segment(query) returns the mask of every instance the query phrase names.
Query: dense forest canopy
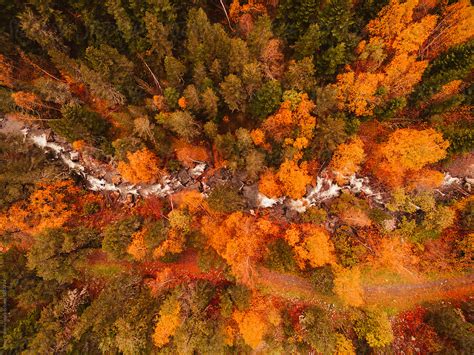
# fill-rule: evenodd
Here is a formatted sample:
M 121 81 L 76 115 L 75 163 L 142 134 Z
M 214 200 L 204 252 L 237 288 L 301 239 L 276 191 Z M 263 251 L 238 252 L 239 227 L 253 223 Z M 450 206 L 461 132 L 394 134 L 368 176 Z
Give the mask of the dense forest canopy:
M 85 353 L 262 354 L 474 353 L 473 255 L 474 251 L 474 158 L 473 149 L 474 7 L 469 0 L 102 0 L 0 0 L 0 268 L 2 275 L 1 353 L 16 354 Z

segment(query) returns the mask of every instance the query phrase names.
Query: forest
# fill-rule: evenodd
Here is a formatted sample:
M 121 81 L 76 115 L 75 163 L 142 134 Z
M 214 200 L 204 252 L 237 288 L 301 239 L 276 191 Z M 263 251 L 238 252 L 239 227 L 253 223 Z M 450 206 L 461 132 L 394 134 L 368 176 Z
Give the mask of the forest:
M 1 275 L 0 354 L 474 354 L 474 5 L 466 0 L 0 0 L 0 269 Z

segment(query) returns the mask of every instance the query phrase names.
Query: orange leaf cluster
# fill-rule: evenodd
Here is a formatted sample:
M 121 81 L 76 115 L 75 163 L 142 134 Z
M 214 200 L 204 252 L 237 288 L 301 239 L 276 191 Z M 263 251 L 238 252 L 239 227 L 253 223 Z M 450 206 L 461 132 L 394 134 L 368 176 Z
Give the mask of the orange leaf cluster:
M 407 277 L 416 277 L 412 271 L 409 268 L 418 263 L 418 259 L 411 250 L 411 245 L 407 243 L 403 243 L 400 239 L 401 238 L 394 237 L 390 238 L 381 238 L 377 246 L 377 250 L 376 257 L 371 258 L 370 263 L 376 267 L 380 267 L 387 268 Z
M 160 246 L 156 248 L 153 252 L 153 257 L 157 259 L 163 257 L 168 253 L 172 254 L 176 254 L 180 253 L 184 250 L 185 238 L 184 234 L 182 232 L 175 229 L 171 229 L 168 233 L 168 236 L 166 240 L 162 242 Z
M 368 42 L 362 40 L 357 49 L 359 56 L 359 61 L 345 73 L 338 75 L 337 89 L 341 108 L 347 108 L 358 116 L 372 115 L 375 106 L 390 99 L 407 96 L 420 80 L 429 62 L 422 60 L 418 60 L 418 54 L 423 45 L 434 31 L 439 27 L 438 16 L 425 14 L 420 18 L 415 14 L 415 10 L 419 4 L 419 0 L 408 0 L 402 3 L 398 0 L 394 0 L 382 9 L 379 16 L 369 22 L 367 29 L 370 35 Z
M 266 171 L 261 177 L 259 187 L 260 192 L 268 196 L 276 198 L 283 196 L 288 196 L 294 199 L 298 199 L 304 196 L 306 192 L 306 186 L 311 183 L 312 179 L 308 172 L 308 168 L 306 163 L 302 163 L 300 166 L 295 162 L 291 160 L 287 160 L 281 164 L 280 168 L 276 174 L 269 170 Z
M 123 178 L 128 181 L 134 183 L 154 183 L 163 173 L 159 167 L 160 163 L 159 158 L 153 153 L 146 148 L 144 148 L 133 153 L 129 152 L 127 154 L 128 163 L 123 162 L 119 162 L 118 169 Z
M 428 38 L 430 32 L 436 24 L 436 16 L 430 15 L 423 18 L 417 23 L 414 19 L 414 11 L 420 0 L 408 0 L 402 3 L 398 0 L 394 0 L 382 9 L 376 18 L 370 21 L 366 28 L 372 37 L 380 37 L 388 48 L 399 49 L 409 52 L 413 52 L 417 50 L 420 45 Z
M 252 295 L 251 305 L 247 311 L 234 310 L 232 317 L 238 325 L 240 333 L 246 344 L 255 349 L 259 346 L 267 333 L 268 333 L 271 326 L 278 326 L 281 322 L 281 317 L 279 311 L 272 300 L 262 296 L 255 292 Z
M 380 73 L 368 73 L 362 72 L 358 74 L 351 70 L 337 76 L 338 84 L 337 82 L 338 98 L 341 104 L 340 109 L 345 107 L 356 114 L 358 116 L 368 115 L 372 114 L 374 107 L 380 102 L 379 98 L 375 96 L 376 91 L 384 77 L 384 75 Z
M 147 248 L 145 244 L 144 238 L 147 232 L 147 230 L 146 229 L 142 229 L 132 235 L 132 241 L 130 245 L 128 246 L 127 251 L 134 259 L 140 261 L 144 259 L 147 253 Z
M 79 202 L 80 189 L 74 186 L 73 182 L 69 180 L 62 180 L 50 183 L 42 182 L 38 183 L 35 190 L 30 196 L 26 204 L 19 203 L 12 206 L 3 218 L 4 229 L 19 229 L 25 232 L 30 232 L 34 233 L 39 232 L 47 228 L 56 228 L 62 226 L 82 211 L 83 202 L 88 201 L 87 196 L 81 197 L 81 202 Z
M 180 303 L 174 299 L 170 299 L 165 301 L 160 310 L 159 315 L 160 316 L 155 328 L 153 335 L 153 343 L 159 348 L 160 348 L 169 343 L 170 339 L 175 333 L 181 323 L 181 319 L 180 314 L 181 308 Z
M 292 246 L 296 256 L 296 260 L 298 265 L 301 269 L 305 268 L 307 264 L 312 267 L 319 267 L 329 263 L 330 264 L 335 263 L 334 247 L 332 243 L 329 239 L 329 234 L 323 228 L 310 224 L 292 224 L 289 229 L 287 229 L 284 236 L 289 245 Z
M 13 93 L 12 92 L 11 96 L 16 105 L 22 108 L 27 110 L 32 111 L 42 106 L 43 106 L 41 100 L 36 94 L 28 92 L 20 91 L 17 92 Z
M 172 199 L 178 204 L 180 209 L 187 209 L 190 213 L 194 213 L 203 208 L 207 207 L 202 194 L 196 190 L 186 190 L 173 194 Z
M 382 181 L 393 187 L 400 186 L 405 182 L 405 178 L 420 170 L 428 164 L 436 162 L 442 159 L 446 156 L 446 151 L 449 145 L 448 141 L 444 140 L 441 134 L 432 129 L 420 130 L 406 128 L 397 130 L 390 135 L 388 141 L 380 145 L 373 155 L 371 165 L 374 174 Z
M 407 177 L 407 186 L 409 190 L 431 190 L 438 187 L 443 183 L 444 177 L 443 173 L 435 170 L 427 169 L 421 169 L 412 175 Z
M 256 349 L 262 341 L 268 329 L 267 323 L 262 315 L 258 312 L 252 310 L 246 311 L 240 311 L 236 310 L 233 314 L 233 318 L 237 323 L 239 327 L 240 332 L 246 344 L 253 348 L 251 349 Z
M 309 141 L 311 141 L 316 123 L 316 118 L 310 114 L 316 105 L 308 98 L 307 94 L 300 94 L 300 101 L 294 109 L 292 109 L 292 103 L 288 101 L 283 102 L 277 112 L 265 119 L 260 129 L 270 138 L 280 143 L 284 141 L 287 138 L 294 138 L 295 140 L 299 138 L 305 138 Z M 260 132 L 254 134 L 253 138 L 255 143 L 265 141 Z M 297 135 L 293 137 L 291 136 L 294 131 Z
M 204 216 L 201 222 L 201 229 L 203 233 L 208 239 L 210 246 L 214 248 L 220 256 L 224 258 L 230 266 L 234 275 L 242 282 L 246 284 L 251 284 L 254 272 L 255 263 L 264 255 L 265 246 L 268 238 L 278 233 L 279 228 L 271 222 L 266 219 L 258 218 L 239 212 L 235 212 L 224 218 L 220 218 L 209 216 Z
M 439 92 L 435 94 L 431 97 L 431 101 L 435 102 L 439 102 L 444 100 L 447 98 L 459 93 L 460 89 L 461 91 L 462 80 L 453 80 L 443 86 Z
M 431 59 L 436 58 L 439 54 L 453 46 L 460 44 L 470 39 L 474 36 L 474 8 L 469 0 L 460 0 L 446 7 L 444 12 L 436 27 L 421 49 L 421 54 Z
M 229 13 L 230 19 L 234 22 L 238 22 L 240 17 L 245 14 L 261 14 L 266 12 L 265 6 L 257 1 L 253 0 L 248 0 L 247 4 L 241 5 L 239 0 L 234 0 L 230 6 Z
M 78 151 L 82 151 L 86 146 L 86 142 L 83 140 L 77 140 L 72 143 L 72 145 L 73 149 Z
M 360 170 L 360 165 L 365 158 L 364 148 L 364 144 L 360 138 L 356 137 L 347 143 L 340 144 L 337 148 L 330 163 L 329 168 L 336 176 L 336 181 L 340 184 L 346 182 L 348 177 L 356 173 Z
M 180 108 L 184 110 L 185 108 L 186 110 L 187 105 L 187 101 L 185 97 L 180 97 L 178 100 L 178 104 Z
M 189 143 L 184 140 L 179 140 L 175 142 L 174 147 L 177 159 L 185 166 L 189 168 L 189 167 L 193 167 L 196 161 L 203 162 L 209 162 L 209 155 L 207 150 L 205 147 L 194 145 Z

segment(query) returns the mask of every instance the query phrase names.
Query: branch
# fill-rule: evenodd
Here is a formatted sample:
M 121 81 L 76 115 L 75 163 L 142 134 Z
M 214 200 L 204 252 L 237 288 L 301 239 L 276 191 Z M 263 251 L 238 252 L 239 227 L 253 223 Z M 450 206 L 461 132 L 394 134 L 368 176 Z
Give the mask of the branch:
M 148 70 L 152 76 L 156 86 L 157 86 L 162 94 L 163 90 L 158 79 L 151 69 L 142 56 L 139 56 L 139 57 L 143 62 Z
M 232 28 L 231 22 L 226 9 L 224 4 L 222 0 L 220 0 L 220 3 L 222 7 L 228 22 L 229 26 L 232 31 L 234 31 L 233 26 Z

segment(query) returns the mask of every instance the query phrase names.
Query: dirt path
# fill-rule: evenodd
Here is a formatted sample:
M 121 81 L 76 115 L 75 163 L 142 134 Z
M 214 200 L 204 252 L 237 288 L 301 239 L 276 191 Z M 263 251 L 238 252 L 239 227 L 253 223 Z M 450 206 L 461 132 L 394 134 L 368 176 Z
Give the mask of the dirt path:
M 474 295 L 474 274 L 469 274 L 462 277 L 452 278 L 447 278 L 425 282 L 370 286 L 370 285 L 363 287 L 364 293 L 364 300 L 366 305 L 378 305 L 391 306 L 399 308 L 404 308 L 425 301 L 432 301 L 442 299 L 455 299 L 465 297 L 470 295 Z M 288 298 L 294 298 L 314 304 L 323 305 L 335 301 L 329 297 L 318 292 L 307 279 L 294 275 L 281 273 L 262 268 L 260 270 L 260 283 L 267 287 L 269 291 L 275 292 Z
M 459 299 L 468 296 L 474 296 L 474 274 L 468 274 L 461 277 L 440 279 L 423 282 L 398 284 L 376 285 L 367 285 L 363 287 L 365 304 L 393 307 L 401 309 L 413 306 L 422 302 L 446 299 Z M 332 308 L 339 305 L 336 297 L 324 294 L 315 289 L 310 281 L 300 276 L 275 271 L 260 266 L 257 270 L 257 274 L 254 280 L 256 288 L 263 292 L 286 299 L 293 303 L 304 303 L 319 306 L 325 308 Z M 199 279 L 204 279 L 216 283 L 227 282 L 224 273 L 220 270 L 212 269 L 206 273 L 198 267 L 198 256 L 194 250 L 186 250 L 177 262 L 167 263 L 156 261 L 139 263 L 123 262 L 118 263 L 125 269 L 136 268 L 145 278 L 152 278 L 169 270 L 168 282 L 175 283 Z M 114 264 L 103 251 L 98 251 L 90 256 L 89 260 L 91 264 Z
M 370 286 L 364 288 L 366 304 L 382 304 L 397 307 L 401 307 L 427 301 L 433 301 L 441 299 L 456 299 L 471 295 L 474 295 L 474 274 L 469 274 L 461 277 L 447 278 L 419 283 L 407 284 L 384 285 Z

